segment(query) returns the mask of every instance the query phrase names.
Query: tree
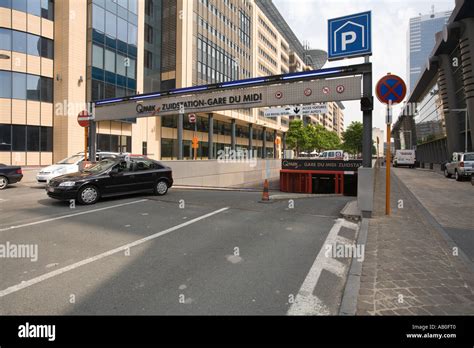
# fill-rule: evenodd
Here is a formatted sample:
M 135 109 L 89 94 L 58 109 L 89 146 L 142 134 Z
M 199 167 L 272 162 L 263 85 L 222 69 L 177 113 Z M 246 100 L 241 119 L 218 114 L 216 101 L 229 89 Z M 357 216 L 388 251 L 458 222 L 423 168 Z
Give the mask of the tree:
M 298 155 L 301 149 L 305 149 L 308 143 L 307 131 L 306 131 L 304 126 L 302 120 L 295 119 L 290 122 L 286 140 L 288 147 L 296 150 L 296 152 Z
M 363 126 L 361 122 L 354 121 L 348 126 L 346 130 L 343 134 L 343 142 L 344 140 L 343 146 L 344 150 L 352 154 L 359 154 L 362 152 L 363 136 Z

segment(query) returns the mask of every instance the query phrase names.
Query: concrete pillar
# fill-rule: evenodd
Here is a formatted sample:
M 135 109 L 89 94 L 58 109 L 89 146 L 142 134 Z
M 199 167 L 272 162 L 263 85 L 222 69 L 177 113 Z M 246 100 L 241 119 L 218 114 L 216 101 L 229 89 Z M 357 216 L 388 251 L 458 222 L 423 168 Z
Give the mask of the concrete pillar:
M 372 120 L 373 106 L 369 109 L 363 110 L 363 146 L 362 150 L 363 160 L 363 167 L 368 168 L 372 168 Z M 373 91 L 372 80 L 372 73 L 371 71 L 368 73 L 363 73 L 363 97 L 368 98 L 373 102 L 373 96 L 372 89 Z M 392 146 L 389 143 L 388 146 Z
M 235 151 L 236 147 L 236 121 L 237 120 L 233 119 L 231 121 L 231 149 Z
M 249 137 L 248 141 L 249 153 L 250 158 L 253 158 L 253 124 L 250 123 L 249 126 Z
M 473 129 L 474 121 L 474 90 L 472 87 L 474 83 L 474 75 L 472 68 L 474 61 L 473 53 L 474 49 L 474 18 L 468 18 L 461 21 L 465 26 L 462 34 L 461 39 L 466 41 L 461 44 L 462 68 L 463 68 L 464 86 L 466 101 L 468 112 L 468 124 L 466 128 L 470 125 L 471 144 L 474 144 L 474 133 Z
M 183 160 L 183 115 L 184 117 L 183 113 L 179 113 L 178 116 L 177 134 L 178 148 L 178 160 Z
M 264 160 L 267 156 L 266 147 L 266 127 L 263 127 L 262 138 L 262 147 L 263 145 L 262 152 L 262 158 L 264 158 Z
M 438 84 L 440 87 L 440 92 L 442 96 L 445 109 L 451 110 L 459 108 L 456 98 L 455 92 L 456 90 L 455 82 L 453 74 L 451 58 L 448 55 L 444 54 L 439 56 L 439 73 Z M 446 123 L 447 143 L 448 153 L 462 151 L 462 147 L 460 141 L 459 117 L 464 115 L 464 113 L 457 111 L 445 111 L 446 118 L 445 123 Z
M 210 159 L 214 159 L 213 136 L 214 132 L 213 115 L 211 112 L 208 116 L 209 129 L 208 134 L 208 145 L 209 153 L 208 158 Z
M 273 158 L 276 159 L 278 158 L 277 153 L 277 146 L 276 144 L 277 132 L 278 131 L 274 130 L 274 139 L 273 144 L 274 154 Z

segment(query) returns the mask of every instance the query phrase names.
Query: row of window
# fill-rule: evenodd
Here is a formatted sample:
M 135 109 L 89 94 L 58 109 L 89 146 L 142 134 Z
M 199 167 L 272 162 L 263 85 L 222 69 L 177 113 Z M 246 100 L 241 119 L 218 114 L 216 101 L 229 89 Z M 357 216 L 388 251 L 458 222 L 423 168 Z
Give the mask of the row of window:
M 8 8 L 11 9 L 27 13 L 44 18 L 50 20 L 54 20 L 54 0 L 0 0 L 0 7 Z
M 137 0 L 92 0 L 93 4 L 101 7 L 115 14 L 119 14 L 125 10 L 133 14 L 138 15 L 138 9 Z
M 124 43 L 131 45 L 137 46 L 138 32 L 137 23 L 130 22 L 129 20 L 120 17 L 96 5 L 92 5 L 92 28 L 101 33 L 105 33 L 106 37 L 115 40 L 116 39 Z M 129 13 L 126 9 L 124 13 Z
M 277 50 L 275 46 L 259 31 L 258 34 L 260 39 L 264 42 L 266 46 L 272 50 L 273 52 L 277 53 Z
M 105 152 L 126 152 L 131 153 L 132 140 L 131 136 L 118 135 L 104 134 L 97 134 L 97 148 Z
M 239 79 L 239 66 L 232 56 L 208 39 L 201 36 L 198 39 L 198 78 L 206 81 L 210 83 L 225 81 L 235 80 Z
M 277 40 L 277 36 L 274 32 L 264 20 L 259 16 L 258 19 L 259 23 L 266 29 L 275 40 Z
M 0 152 L 13 151 L 44 152 L 53 152 L 53 127 L 22 125 L 0 124 Z
M 0 49 L 4 50 L 17 52 L 52 59 L 54 58 L 54 45 L 53 40 L 29 33 L 4 28 L 0 28 Z
M 214 5 L 209 3 L 209 1 L 205 0 L 199 0 L 199 2 L 208 8 L 211 13 L 212 13 L 219 19 L 228 27 L 232 29 L 235 32 L 237 32 L 237 28 L 235 24 L 230 19 L 217 9 Z
M 53 101 L 53 79 L 36 75 L 7 71 L 0 71 L 0 98 L 7 98 L 38 101 L 52 103 Z
M 132 79 L 136 79 L 136 60 L 125 56 L 119 53 L 106 48 L 101 47 L 97 45 L 93 44 L 92 47 L 92 66 L 118 75 L 125 76 Z
M 259 68 L 265 75 L 269 76 L 274 75 L 274 73 L 262 64 L 259 62 L 258 64 Z
M 276 67 L 277 67 L 277 62 L 269 55 L 262 49 L 259 46 L 258 50 L 260 55 L 268 61 L 273 65 Z
M 246 47 L 250 48 L 251 43 L 251 39 L 250 35 L 251 31 L 251 22 L 250 18 L 244 11 L 240 10 L 239 13 L 240 26 L 239 29 L 239 36 L 241 41 Z
M 207 117 L 198 116 L 196 119 L 196 125 L 189 122 L 188 117 L 183 117 L 183 129 L 194 131 L 196 126 L 197 131 L 207 133 L 209 132 L 209 122 Z M 220 121 L 213 119 L 214 134 L 230 136 L 232 132 L 232 123 Z M 178 120 L 176 115 L 171 115 L 167 116 L 162 116 L 162 127 L 171 128 L 177 128 L 177 122 Z M 249 127 L 240 125 L 236 125 L 236 137 L 248 139 L 250 134 Z M 259 129 L 253 129 L 252 131 L 253 139 L 258 140 L 263 140 L 263 130 Z M 274 139 L 273 131 L 267 131 L 266 134 L 267 141 L 273 141 Z
M 105 81 L 94 80 L 94 78 L 91 82 L 91 97 L 92 101 L 94 101 L 112 98 L 128 96 L 136 94 L 136 89 L 131 89 L 123 87 L 117 86 L 115 84 L 107 83 L 103 82 Z
M 178 156 L 178 143 L 177 139 L 172 139 L 162 138 L 161 143 L 161 158 L 175 160 Z M 204 142 L 200 141 L 197 153 L 197 158 L 201 160 L 209 158 L 209 147 L 208 142 Z M 189 140 L 183 140 L 183 155 L 184 159 L 192 159 L 194 154 L 193 153 L 192 142 Z M 213 152 L 216 159 L 219 155 L 219 151 L 224 151 L 228 148 L 230 148 L 230 144 L 220 143 L 213 143 Z M 253 151 L 256 151 L 256 158 L 261 158 L 263 149 L 262 147 L 253 147 Z M 268 159 L 273 157 L 273 147 L 267 147 L 266 150 Z M 250 148 L 247 146 L 237 145 L 236 150 L 247 150 Z M 251 155 L 254 156 L 254 153 Z
M 199 26 L 203 27 L 205 29 L 211 34 L 218 38 L 227 45 L 243 56 L 249 61 L 250 61 L 251 56 L 232 40 L 220 32 L 201 17 L 199 15 L 198 20 Z

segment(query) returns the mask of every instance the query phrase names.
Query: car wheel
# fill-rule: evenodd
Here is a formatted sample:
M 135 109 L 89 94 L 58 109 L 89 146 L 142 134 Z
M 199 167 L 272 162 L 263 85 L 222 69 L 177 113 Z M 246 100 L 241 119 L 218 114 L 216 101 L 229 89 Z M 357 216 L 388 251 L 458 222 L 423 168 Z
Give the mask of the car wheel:
M 77 200 L 78 198 L 79 203 L 85 205 L 90 205 L 95 204 L 98 200 L 100 195 L 98 190 L 97 187 L 91 185 L 87 185 L 79 190 Z
M 155 194 L 161 196 L 162 196 L 166 194 L 168 190 L 168 185 L 166 181 L 165 180 L 161 180 L 159 181 L 158 181 L 155 187 Z
M 446 178 L 451 178 L 451 174 L 449 173 L 447 168 L 444 169 L 444 174 Z
M 457 170 L 456 169 L 455 176 L 456 181 L 462 181 L 462 178 L 459 174 Z
M 8 185 L 8 178 L 4 176 L 0 176 L 0 190 L 1 190 L 5 189 Z

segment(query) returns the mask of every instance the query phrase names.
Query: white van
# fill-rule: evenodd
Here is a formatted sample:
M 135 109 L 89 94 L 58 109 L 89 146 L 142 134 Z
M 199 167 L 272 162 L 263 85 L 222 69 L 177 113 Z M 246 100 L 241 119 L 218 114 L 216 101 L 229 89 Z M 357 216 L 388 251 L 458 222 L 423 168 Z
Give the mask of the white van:
M 396 150 L 395 155 L 393 161 L 393 166 L 396 167 L 403 166 L 407 166 L 411 168 L 415 168 L 416 157 L 415 150 Z
M 344 157 L 344 151 L 342 150 L 329 150 L 321 153 L 319 156 L 320 159 L 343 159 Z

